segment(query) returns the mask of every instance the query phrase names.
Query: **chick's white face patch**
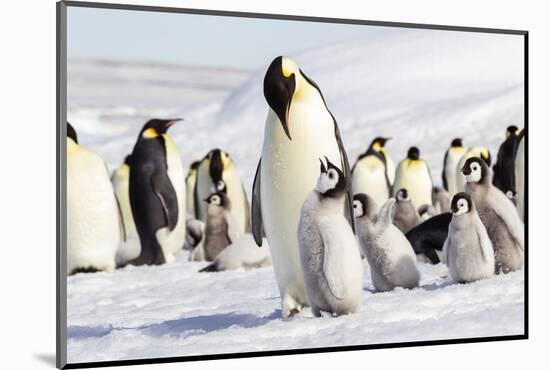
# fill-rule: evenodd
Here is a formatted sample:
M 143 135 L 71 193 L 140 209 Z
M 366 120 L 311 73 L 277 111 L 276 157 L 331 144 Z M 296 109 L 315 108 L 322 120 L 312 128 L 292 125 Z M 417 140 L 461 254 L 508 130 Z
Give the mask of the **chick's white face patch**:
M 364 215 L 364 212 L 362 203 L 358 200 L 354 200 L 353 203 L 353 211 L 354 217 L 358 218 Z
M 459 199 L 457 203 L 457 207 L 458 209 L 454 214 L 457 216 L 467 213 L 469 210 L 468 203 L 466 199 Z
M 471 170 L 470 174 L 464 176 L 467 182 L 472 182 L 476 183 L 480 181 L 482 175 L 481 170 L 481 166 L 479 163 L 473 162 L 470 165 L 470 170 Z

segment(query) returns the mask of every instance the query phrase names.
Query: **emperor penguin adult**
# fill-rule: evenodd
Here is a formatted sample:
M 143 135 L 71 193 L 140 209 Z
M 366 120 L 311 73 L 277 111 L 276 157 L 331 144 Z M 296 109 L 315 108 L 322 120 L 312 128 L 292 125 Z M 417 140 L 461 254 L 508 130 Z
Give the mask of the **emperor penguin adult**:
M 520 132 L 517 126 L 512 125 L 507 127 L 505 134 L 506 138 L 501 144 L 497 153 L 497 158 L 493 168 L 493 185 L 495 186 L 506 194 L 510 191 L 515 193 L 515 156 L 519 139 L 519 134 Z
M 467 151 L 468 149 L 463 146 L 462 138 L 456 138 L 452 140 L 450 147 L 447 150 L 444 157 L 442 176 L 443 186 L 450 196 L 453 196 L 457 191 L 457 179 L 456 181 L 457 174 L 456 170 L 458 163 L 462 157 Z
M 300 258 L 304 278 L 306 295 L 314 316 L 320 317 L 322 311 L 336 316 L 356 312 L 360 307 L 362 292 L 362 265 L 359 247 L 352 228 L 344 213 L 346 205 L 347 181 L 342 170 L 325 157 L 326 165 L 321 158 L 320 176 L 315 187 L 306 198 L 302 205 L 300 219 L 297 233 L 299 242 Z
M 218 149 L 213 149 L 204 157 L 197 168 L 195 192 L 194 191 L 195 207 L 195 218 L 206 222 L 207 214 L 207 204 L 202 201 L 214 192 L 222 192 L 226 193 L 232 204 L 232 210 L 240 232 L 243 233 L 250 231 L 250 206 L 240 177 L 235 163 L 225 151 Z
M 195 161 L 190 164 L 185 180 L 186 196 L 186 214 L 187 218 L 195 218 L 196 214 L 195 209 L 195 200 L 194 195 L 197 176 L 197 170 L 200 164 L 200 161 Z
M 522 220 L 525 220 L 525 194 L 524 190 L 525 182 L 525 172 L 524 168 L 525 164 L 525 130 L 522 130 L 520 134 L 519 141 L 515 157 L 515 165 L 514 172 L 515 170 L 516 197 L 515 195 L 516 203 L 516 207 L 519 215 Z
M 366 152 L 360 155 L 352 168 L 352 188 L 354 193 L 364 193 L 368 194 L 379 204 L 383 204 L 391 195 L 391 187 L 395 173 L 395 169 L 391 158 L 385 148 L 385 145 L 389 138 L 377 137 L 372 142 Z
M 182 162 L 179 152 L 175 144 L 166 131 L 180 119 L 151 119 L 145 124 L 140 132 L 132 153 L 129 188 L 130 202 L 135 225 L 139 236 L 141 247 L 141 252 L 138 258 L 129 262 L 135 265 L 157 265 L 173 261 L 175 255 L 184 245 L 186 229 L 185 204 L 185 185 Z
M 79 145 L 76 132 L 71 125 L 67 122 L 67 139 L 66 143 L 67 157 L 67 271 L 68 275 L 80 272 L 111 271 L 115 269 L 115 257 L 119 243 L 123 236 L 118 205 L 105 163 L 97 154 Z
M 407 190 L 415 209 L 416 209 L 425 204 L 432 204 L 432 189 L 433 185 L 430 170 L 427 162 L 420 158 L 420 150 L 416 147 L 410 147 L 407 153 L 407 157 L 400 162 L 397 168 L 395 182 L 393 186 L 394 192 L 404 188 Z
M 116 262 L 117 266 L 123 265 L 139 256 L 141 249 L 132 213 L 129 195 L 129 180 L 131 164 L 131 155 L 127 155 L 124 160 L 124 161 L 114 172 L 111 178 L 117 200 L 120 208 L 126 236 L 126 241 L 120 243 L 116 256 Z
M 299 223 L 301 206 L 309 193 L 315 186 L 319 176 L 318 161 L 325 154 L 332 163 L 341 168 L 347 180 L 350 176 L 350 168 L 336 120 L 327 107 L 319 86 L 303 72 L 295 61 L 287 57 L 279 56 L 271 62 L 264 79 L 264 95 L 269 106 L 265 127 L 261 158 L 257 168 L 253 187 L 252 202 L 252 229 L 254 238 L 258 246 L 262 246 L 262 236 L 264 232 L 270 247 L 273 265 L 281 298 L 282 316 L 286 318 L 300 311 L 307 302 L 300 262 L 298 240 L 296 232 Z M 344 211 L 352 224 L 351 203 L 351 181 L 346 181 L 345 203 Z
M 462 192 L 457 194 L 453 197 L 451 207 L 453 215 L 443 249 L 443 262 L 447 265 L 450 274 L 453 280 L 458 283 L 469 283 L 474 281 L 491 277 L 495 271 L 495 259 L 493 247 L 486 229 L 478 215 L 474 203 L 468 194 Z
M 487 230 L 495 252 L 495 273 L 503 273 L 518 270 L 523 266 L 524 256 L 524 226 L 513 204 L 504 193 L 492 185 L 492 173 L 486 162 L 480 158 L 472 157 L 467 160 L 462 171 L 467 181 L 466 192 L 474 202 L 481 220 Z
M 357 234 L 363 253 L 367 258 L 374 287 L 378 292 L 389 291 L 397 287 L 410 288 L 418 287 L 420 276 L 417 266 L 415 253 L 411 245 L 404 235 L 391 221 L 392 208 L 396 201 L 393 197 L 383 205 L 378 214 L 374 219 L 368 216 L 371 203 L 365 194 L 355 194 L 353 204 Z
M 483 159 L 490 167 L 492 160 L 490 152 L 487 148 L 479 146 L 475 147 L 470 147 L 467 151 L 462 157 L 458 163 L 456 169 L 456 192 L 464 192 L 466 183 L 465 179 L 462 173 L 462 169 L 465 163 L 469 158 L 476 157 Z

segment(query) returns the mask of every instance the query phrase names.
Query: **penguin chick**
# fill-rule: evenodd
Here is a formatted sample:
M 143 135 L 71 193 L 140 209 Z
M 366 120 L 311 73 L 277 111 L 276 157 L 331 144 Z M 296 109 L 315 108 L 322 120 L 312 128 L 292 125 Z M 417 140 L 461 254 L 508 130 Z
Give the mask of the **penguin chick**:
M 443 249 L 443 261 L 447 266 L 451 276 L 454 281 L 460 283 L 467 283 L 482 279 L 491 277 L 495 271 L 495 259 L 493 247 L 486 230 L 481 221 L 477 213 L 476 208 L 471 198 L 468 194 L 462 192 L 456 194 L 452 200 L 452 211 L 453 215 L 449 227 L 449 231 Z
M 495 273 L 503 273 L 518 270 L 523 266 L 524 254 L 524 226 L 516 211 L 512 202 L 498 189 L 492 185 L 492 173 L 486 162 L 480 158 L 474 157 L 467 160 L 462 168 L 462 172 L 466 180 L 466 193 L 470 195 L 476 206 L 480 218 L 487 231 L 495 252 Z
M 422 222 L 422 220 L 418 212 L 413 205 L 407 189 L 400 189 L 396 194 L 396 205 L 393 210 L 392 220 L 394 225 L 400 230 L 405 233 L 414 227 Z
M 360 308 L 362 292 L 362 266 L 358 244 L 348 220 L 345 216 L 347 181 L 343 172 L 326 158 L 326 166 L 321 160 L 321 172 L 315 188 L 306 198 L 302 206 L 298 230 L 299 249 L 307 299 L 315 316 L 320 317 L 322 311 L 328 312 L 334 315 L 340 315 L 355 312 Z
M 207 210 L 207 216 L 205 230 L 204 251 L 206 260 L 213 261 L 219 253 L 234 241 L 238 239 L 242 234 L 237 226 L 235 219 L 231 211 L 231 202 L 228 196 L 223 192 L 217 192 L 212 194 L 204 201 L 208 203 Z
M 392 197 L 383 205 L 377 217 L 373 221 L 369 216 L 369 203 L 362 194 L 354 195 L 354 209 L 356 228 L 361 247 L 368 261 L 374 286 L 377 291 L 390 291 L 397 287 L 410 288 L 418 287 L 420 276 L 416 262 L 416 255 L 411 245 L 400 230 L 391 222 L 391 212 L 396 200 Z
M 271 256 L 269 252 L 269 248 L 258 248 L 251 234 L 246 234 L 240 238 L 219 253 L 211 264 L 198 271 L 201 272 L 214 272 L 239 269 L 249 270 L 272 265 Z
M 430 204 L 425 204 L 421 206 L 420 206 L 418 210 L 418 213 L 420 217 L 421 221 L 424 221 L 439 214 L 440 213 L 437 208 Z

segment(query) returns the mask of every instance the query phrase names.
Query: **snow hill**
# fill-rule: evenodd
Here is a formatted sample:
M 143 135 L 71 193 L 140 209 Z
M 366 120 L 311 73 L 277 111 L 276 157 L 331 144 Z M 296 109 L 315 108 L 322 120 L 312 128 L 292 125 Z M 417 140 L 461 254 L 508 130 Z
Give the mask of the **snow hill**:
M 521 334 L 523 329 L 524 271 L 467 285 L 451 285 L 447 279 L 445 266 L 421 265 L 421 287 L 412 291 L 399 290 L 389 293 L 373 294 L 367 265 L 365 273 L 363 306 L 358 314 L 337 318 L 314 319 L 308 309 L 290 322 L 280 320 L 280 302 L 272 268 L 207 274 L 197 273 L 206 263 L 189 263 L 183 251 L 173 264 L 157 267 L 128 267 L 111 274 L 103 273 L 68 277 L 68 355 L 71 362 L 343 345 L 410 341 L 513 334 Z M 486 145 L 494 156 L 508 124 L 524 125 L 523 40 L 518 36 L 480 34 L 445 31 L 388 29 L 366 38 L 355 39 L 290 56 L 297 60 L 306 74 L 317 82 L 338 122 L 351 164 L 375 136 L 391 136 L 388 148 L 396 163 L 404 157 L 409 146 L 416 145 L 428 161 L 436 184 L 441 184 L 440 175 L 444 152 L 454 137 L 463 137 L 465 145 Z M 216 146 L 226 150 L 234 159 L 250 196 L 254 173 L 261 150 L 267 106 L 263 97 L 262 83 L 264 73 L 271 60 L 255 72 L 206 68 L 99 61 L 70 60 L 69 65 L 69 120 L 78 132 L 81 144 L 99 153 L 113 171 L 132 148 L 141 126 L 150 117 L 181 117 L 186 120 L 170 128 L 186 166 Z

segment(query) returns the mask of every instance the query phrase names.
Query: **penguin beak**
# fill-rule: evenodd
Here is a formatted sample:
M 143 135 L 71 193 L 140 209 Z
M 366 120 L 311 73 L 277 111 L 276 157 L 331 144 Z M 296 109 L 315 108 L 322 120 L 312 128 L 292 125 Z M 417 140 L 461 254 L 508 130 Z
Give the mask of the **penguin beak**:
M 451 210 L 453 214 L 457 212 L 458 210 L 458 209 L 456 205 L 457 204 L 453 204 L 451 207 Z
M 471 174 L 471 169 L 465 165 L 464 165 L 461 171 L 462 171 L 463 174 L 466 175 L 466 176 Z
M 319 158 L 319 162 L 320 160 L 321 165 L 320 169 L 321 173 L 326 173 L 327 171 L 327 170 L 321 158 Z
M 283 129 L 287 137 L 292 141 L 288 125 L 289 113 L 292 100 L 296 86 L 295 75 L 293 74 L 287 77 L 284 76 L 282 69 L 282 57 L 277 57 L 271 64 L 266 73 L 264 80 L 264 96 L 271 109 L 275 112 L 281 123 Z
M 181 121 L 184 119 L 178 118 L 174 119 L 168 120 L 167 121 L 165 124 L 165 128 L 166 130 L 176 123 L 176 122 Z

